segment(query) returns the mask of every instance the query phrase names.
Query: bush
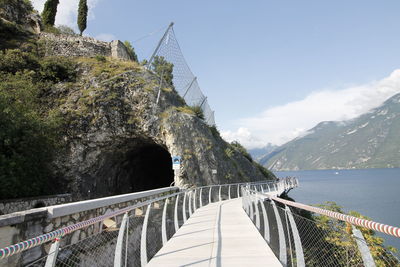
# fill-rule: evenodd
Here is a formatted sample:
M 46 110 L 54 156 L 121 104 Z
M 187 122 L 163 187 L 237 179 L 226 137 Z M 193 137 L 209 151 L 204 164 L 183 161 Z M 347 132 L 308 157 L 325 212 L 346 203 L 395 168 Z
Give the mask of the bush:
M 138 58 L 134 50 L 134 49 L 129 41 L 125 41 L 124 44 L 127 49 L 128 53 L 132 60 L 136 61 L 137 62 L 138 62 Z
M 105 56 L 100 55 L 96 55 L 95 58 L 97 61 L 102 62 L 106 62 L 107 60 Z
M 174 65 L 171 63 L 165 60 L 165 58 L 161 56 L 155 56 L 151 64 L 154 71 L 157 75 L 163 79 L 163 83 L 166 82 L 168 86 L 173 86 L 173 69 Z
M 60 82 L 67 81 L 75 81 L 77 75 L 76 68 L 76 64 L 70 60 L 66 58 L 62 57 L 45 57 L 41 62 L 40 74 L 40 78 L 44 81 Z
M 24 52 L 18 49 L 11 49 L 4 51 L 0 51 L 0 72 L 5 72 L 14 74 L 19 71 L 28 70 L 34 70 L 38 68 L 39 64 L 37 59 L 34 55 L 30 53 Z
M 71 28 L 65 25 L 59 25 L 57 28 L 59 34 L 70 35 L 75 36 L 73 35 L 77 35 L 77 33 Z
M 42 88 L 42 84 L 35 83 L 33 77 L 33 72 L 18 72 L 14 75 L 10 73 L 4 73 L 0 74 L 0 118 L 0 181 L 2 185 L 0 188 L 0 198 L 10 198 L 40 195 L 49 193 L 49 186 L 55 182 L 50 182 L 51 176 L 51 169 L 50 165 L 55 149 L 55 131 L 58 125 L 52 118 L 41 118 L 41 108 L 38 96 Z

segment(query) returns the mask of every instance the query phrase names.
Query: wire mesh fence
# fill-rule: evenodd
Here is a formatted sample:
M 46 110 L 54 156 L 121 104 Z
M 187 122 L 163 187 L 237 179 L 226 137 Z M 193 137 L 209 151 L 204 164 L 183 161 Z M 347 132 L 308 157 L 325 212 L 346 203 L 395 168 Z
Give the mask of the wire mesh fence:
M 160 41 L 154 53 L 147 64 L 147 68 L 154 71 L 163 79 L 164 77 L 163 72 L 165 68 L 157 68 L 157 64 L 160 62 L 164 62 L 164 64 L 172 64 L 172 83 L 174 88 L 190 107 L 199 107 L 202 111 L 204 115 L 204 120 L 208 125 L 213 126 L 215 125 L 214 113 L 208 103 L 207 98 L 203 93 L 198 83 L 197 79 L 192 72 L 185 59 L 181 50 L 173 29 L 172 24 L 171 24 Z M 168 82 L 169 78 L 162 82 Z
M 400 262 L 397 255 L 389 249 L 383 246 L 381 240 L 375 237 L 372 230 L 359 227 L 364 234 L 365 238 L 362 236 L 358 238 L 355 234 L 357 229 L 349 223 L 335 218 L 311 212 L 297 208 L 290 208 L 286 205 L 270 199 L 265 195 L 244 187 L 243 190 L 243 207 L 246 212 L 270 247 L 278 259 L 286 266 L 377 266 L 381 267 L 386 266 L 400 266 Z M 252 188 L 263 190 L 264 187 L 253 186 Z M 368 251 L 366 254 L 365 247 Z

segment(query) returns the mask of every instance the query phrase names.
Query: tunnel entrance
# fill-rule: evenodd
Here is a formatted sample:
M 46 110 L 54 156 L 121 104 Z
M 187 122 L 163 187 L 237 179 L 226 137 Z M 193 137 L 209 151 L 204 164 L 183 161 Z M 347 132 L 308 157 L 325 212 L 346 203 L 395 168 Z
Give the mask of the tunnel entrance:
M 174 173 L 172 167 L 172 159 L 170 153 L 162 147 L 158 145 L 146 145 L 130 151 L 126 155 L 126 159 L 122 166 L 119 179 L 125 179 L 129 184 L 130 192 L 136 192 L 170 186 L 174 179 Z M 118 191 L 124 191 L 123 187 Z
M 172 167 L 172 160 L 171 155 L 166 148 L 161 145 L 155 143 L 151 140 L 134 139 L 119 141 L 115 140 L 111 147 L 104 147 L 102 153 L 97 157 L 94 173 L 82 177 L 83 182 L 81 186 L 83 194 L 90 198 L 102 197 L 154 189 L 170 186 L 174 179 L 174 173 Z

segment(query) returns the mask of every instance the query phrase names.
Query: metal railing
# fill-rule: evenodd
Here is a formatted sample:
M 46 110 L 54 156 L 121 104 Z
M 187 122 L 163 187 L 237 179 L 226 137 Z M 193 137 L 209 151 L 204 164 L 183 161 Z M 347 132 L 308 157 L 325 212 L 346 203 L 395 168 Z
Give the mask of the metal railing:
M 215 185 L 188 189 L 178 192 L 146 201 L 115 211 L 111 213 L 74 224 L 59 229 L 4 248 L 0 249 L 0 265 L 12 266 L 144 266 L 187 220 L 197 209 L 210 203 L 241 197 L 242 187 L 258 187 L 262 184 L 265 190 L 276 195 L 297 185 L 293 181 L 283 180 L 258 183 L 246 183 Z
M 306 205 L 283 199 L 265 192 L 261 185 L 255 185 L 242 187 L 243 201 L 243 208 L 280 261 L 285 266 L 395 266 L 400 266 L 400 262 L 394 253 L 382 245 L 383 240 L 375 236 L 373 230 L 398 237 L 400 236 L 400 228 L 386 225 L 324 209 Z

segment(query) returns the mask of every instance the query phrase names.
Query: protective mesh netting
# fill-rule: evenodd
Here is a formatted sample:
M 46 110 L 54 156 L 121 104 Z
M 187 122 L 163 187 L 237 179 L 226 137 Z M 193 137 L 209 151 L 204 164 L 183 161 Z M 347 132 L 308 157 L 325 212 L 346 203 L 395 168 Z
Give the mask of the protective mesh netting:
M 200 107 L 203 112 L 205 121 L 208 125 L 213 126 L 215 125 L 214 112 L 209 105 L 206 97 L 201 90 L 195 75 L 193 74 L 186 61 L 181 50 L 173 29 L 171 25 L 161 40 L 159 45 L 156 49 L 155 53 L 149 61 L 147 65 L 148 69 L 154 70 L 154 66 L 152 64 L 155 58 L 161 57 L 169 63 L 173 63 L 173 85 L 175 89 L 185 101 L 187 105 L 194 107 Z

